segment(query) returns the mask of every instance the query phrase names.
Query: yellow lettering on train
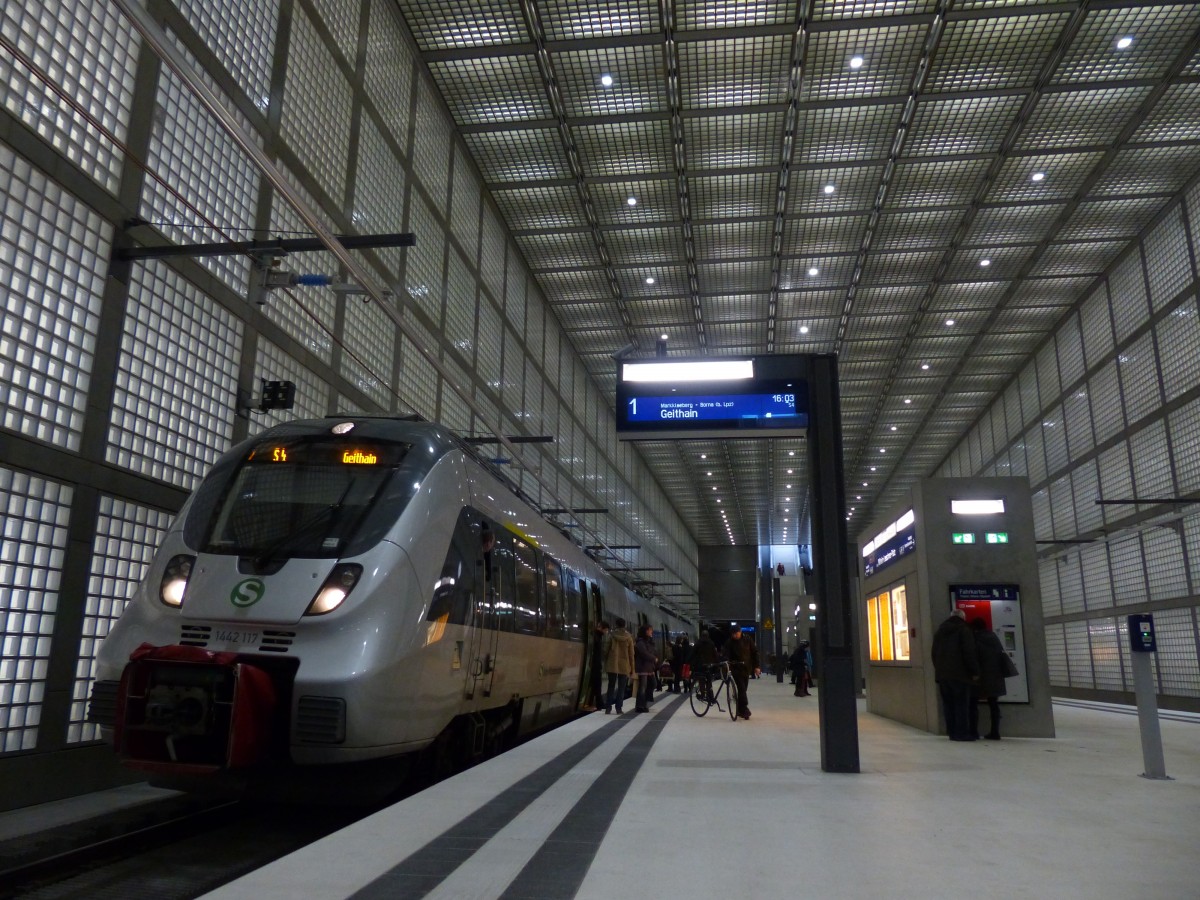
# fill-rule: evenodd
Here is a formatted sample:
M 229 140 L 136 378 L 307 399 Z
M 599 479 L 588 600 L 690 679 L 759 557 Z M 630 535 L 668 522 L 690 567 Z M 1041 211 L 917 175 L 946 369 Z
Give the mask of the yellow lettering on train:
M 346 464 L 377 464 L 378 458 L 375 453 L 365 453 L 360 450 L 346 450 L 342 456 L 342 462 Z

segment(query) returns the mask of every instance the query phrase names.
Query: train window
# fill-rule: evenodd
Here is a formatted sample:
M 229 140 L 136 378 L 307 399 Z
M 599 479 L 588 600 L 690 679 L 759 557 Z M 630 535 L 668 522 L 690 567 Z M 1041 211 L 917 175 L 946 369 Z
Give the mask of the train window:
M 468 622 L 476 594 L 476 563 L 480 555 L 480 537 L 469 511 L 465 510 L 460 516 L 452 535 L 440 576 L 433 586 L 433 594 L 426 620 L 460 625 Z
M 328 441 L 295 439 L 284 445 L 255 447 L 243 460 L 215 508 L 205 546 L 205 552 L 255 557 L 265 562 L 288 557 L 330 558 L 339 556 L 404 455 L 407 445 L 376 444 L 353 450 L 353 454 Z
M 583 594 L 586 590 L 586 582 L 581 582 L 578 574 L 564 567 L 564 614 L 565 636 L 568 640 L 579 641 L 584 641 L 584 625 Z
M 539 602 L 537 553 L 530 545 L 518 539 L 513 540 L 513 557 L 515 576 L 515 590 L 514 611 L 515 629 L 518 633 L 539 634 L 538 621 Z
M 513 548 L 513 538 L 507 530 L 496 529 L 496 543 L 493 553 L 493 562 L 491 588 L 495 591 L 493 606 L 494 629 L 505 632 L 512 632 L 516 630 L 516 590 L 515 558 Z
M 544 582 L 545 588 L 542 624 L 543 628 L 542 632 L 543 636 L 553 638 L 562 638 L 564 629 L 563 602 L 563 579 L 561 565 L 547 555 L 544 559 Z

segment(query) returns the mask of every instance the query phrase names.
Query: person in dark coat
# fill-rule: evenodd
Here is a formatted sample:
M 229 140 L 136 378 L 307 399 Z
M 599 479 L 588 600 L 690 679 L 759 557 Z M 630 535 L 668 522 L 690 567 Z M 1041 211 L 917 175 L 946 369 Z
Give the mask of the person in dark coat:
M 979 681 L 979 666 L 975 640 L 971 629 L 965 621 L 965 611 L 956 608 L 937 629 L 932 642 L 932 657 L 936 679 L 942 699 L 948 736 L 951 741 L 975 741 L 970 729 L 971 689 Z
M 724 649 L 737 690 L 737 716 L 748 720 L 751 714 L 748 704 L 747 688 L 751 672 L 756 676 L 761 674 L 756 648 L 753 642 L 743 636 L 741 628 L 734 626 Z
M 676 641 L 671 662 L 673 674 L 673 678 L 671 690 L 679 693 L 687 684 L 688 679 L 685 679 L 683 674 L 684 666 L 690 662 L 692 647 L 687 634 L 680 634 Z
M 707 630 L 701 629 L 699 637 L 692 650 L 690 663 L 694 672 L 704 666 L 714 665 L 720 660 L 717 648 L 711 633 Z
M 1000 740 L 999 723 L 1001 717 L 998 697 L 1007 694 L 1004 660 L 1007 656 L 999 638 L 987 625 L 982 617 L 974 617 L 970 624 L 975 641 L 979 667 L 979 680 L 975 688 L 970 710 L 971 730 L 973 735 L 978 736 L 978 700 L 986 700 L 990 711 L 991 729 L 984 737 L 990 740 Z
M 655 689 L 658 660 L 655 650 L 652 625 L 643 625 L 639 630 L 634 650 L 635 662 L 635 670 L 638 677 L 638 693 L 635 712 L 649 712 L 649 705 Z
M 807 641 L 801 641 L 789 659 L 789 665 L 791 669 L 795 687 L 794 696 L 810 696 L 808 688 L 810 684 L 809 645 Z

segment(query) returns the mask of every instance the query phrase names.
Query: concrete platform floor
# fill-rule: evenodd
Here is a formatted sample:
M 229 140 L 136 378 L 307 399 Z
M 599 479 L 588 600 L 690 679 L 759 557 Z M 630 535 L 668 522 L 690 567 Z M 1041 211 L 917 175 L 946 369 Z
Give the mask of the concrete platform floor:
M 614 730 L 615 717 L 593 714 L 406 800 L 209 895 L 222 900 L 346 896 L 529 897 L 611 900 L 618 898 L 876 898 L 882 896 L 1176 900 L 1200 897 L 1200 716 L 1166 717 L 1161 724 L 1169 782 L 1138 777 L 1143 770 L 1137 718 L 1119 711 L 1055 704 L 1057 738 L 956 743 L 859 711 L 862 774 L 824 774 L 820 769 L 816 698 L 795 698 L 789 685 L 762 678 L 750 683 L 752 720 L 734 723 L 714 709 L 702 720 L 662 693 L 649 715 L 621 717 L 630 721 Z M 470 825 L 501 793 L 591 740 L 597 745 L 551 780 L 490 836 L 472 837 L 447 875 L 433 849 L 454 825 Z M 583 878 L 560 878 L 573 859 Z M 563 821 L 576 821 L 575 837 L 563 839 Z

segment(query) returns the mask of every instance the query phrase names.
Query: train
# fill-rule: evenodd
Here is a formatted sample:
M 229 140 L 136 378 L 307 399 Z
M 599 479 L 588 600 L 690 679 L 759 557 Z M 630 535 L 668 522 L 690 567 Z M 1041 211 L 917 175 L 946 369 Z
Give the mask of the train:
M 375 787 L 408 770 L 399 760 L 421 760 L 446 772 L 499 751 L 518 739 L 580 715 L 589 683 L 590 639 L 596 620 L 624 618 L 632 629 L 649 623 L 662 643 L 696 630 L 694 623 L 618 580 L 561 524 L 542 514 L 480 449 L 443 426 L 414 418 L 349 415 L 277 424 L 239 444 L 219 458 L 186 501 L 161 542 L 142 582 L 99 649 L 88 713 L 126 767 L 141 770 L 153 784 L 194 790 L 220 787 L 243 792 L 272 783 L 285 789 L 300 774 L 367 771 Z

